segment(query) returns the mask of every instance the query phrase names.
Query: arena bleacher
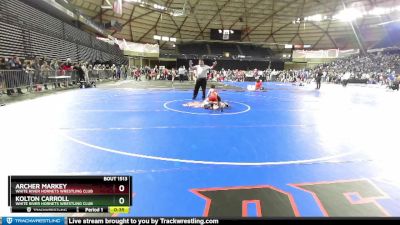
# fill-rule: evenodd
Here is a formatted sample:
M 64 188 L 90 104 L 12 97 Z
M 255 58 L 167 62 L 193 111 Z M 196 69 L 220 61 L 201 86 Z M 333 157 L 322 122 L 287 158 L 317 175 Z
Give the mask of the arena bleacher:
M 212 42 L 193 42 L 191 43 L 186 43 L 178 45 L 177 52 L 174 56 L 177 58 L 177 66 L 187 65 L 188 61 L 190 60 L 202 58 L 206 59 L 206 62 L 212 62 L 212 60 L 219 60 L 218 69 L 228 68 L 245 70 L 260 69 L 264 70 L 272 66 L 273 69 L 283 70 L 283 62 L 281 59 L 274 57 L 271 49 L 259 46 L 246 44 L 234 43 Z
M 49 59 L 58 59 L 63 61 L 69 58 L 73 61 L 78 61 L 93 62 L 97 61 L 106 62 L 111 62 L 115 64 L 127 63 L 127 59 L 118 46 L 112 46 L 104 42 L 97 40 L 96 37 L 30 6 L 17 0 L 0 1 L 0 29 L 8 32 L 0 32 L 1 47 L 0 52 L 0 56 L 17 56 L 21 58 L 27 58 L 35 56 L 46 57 Z

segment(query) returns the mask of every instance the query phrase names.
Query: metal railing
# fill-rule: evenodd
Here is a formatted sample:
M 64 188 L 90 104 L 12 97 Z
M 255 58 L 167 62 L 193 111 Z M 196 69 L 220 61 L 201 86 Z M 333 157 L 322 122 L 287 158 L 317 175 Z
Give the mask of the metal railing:
M 90 82 L 90 83 L 112 79 L 116 77 L 114 72 L 111 70 L 91 70 L 86 73 L 80 75 L 77 71 L 73 70 L 69 71 L 65 70 L 0 70 L 0 89 L 1 93 L 5 93 L 9 94 L 13 93 L 16 88 L 19 93 L 21 90 L 25 90 L 29 92 L 69 87 L 78 87 L 79 82 Z

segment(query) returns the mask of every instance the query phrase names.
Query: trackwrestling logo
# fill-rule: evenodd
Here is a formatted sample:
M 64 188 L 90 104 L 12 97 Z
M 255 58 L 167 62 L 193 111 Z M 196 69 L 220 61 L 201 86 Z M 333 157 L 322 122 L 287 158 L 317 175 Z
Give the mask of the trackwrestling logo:
M 44 224 L 59 225 L 64 225 L 64 222 L 65 218 L 61 217 L 8 217 L 2 219 L 3 223 L 3 224 L 14 225 L 35 225 L 39 224 L 46 225 Z

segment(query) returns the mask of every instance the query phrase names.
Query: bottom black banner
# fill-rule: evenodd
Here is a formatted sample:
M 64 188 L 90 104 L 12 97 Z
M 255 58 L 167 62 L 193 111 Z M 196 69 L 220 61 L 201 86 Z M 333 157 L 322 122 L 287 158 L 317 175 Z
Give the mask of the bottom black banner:
M 11 212 L 14 213 L 108 213 L 109 211 L 109 207 L 11 207 Z
M 217 224 L 227 225 L 236 224 L 307 224 L 342 224 L 348 222 L 354 223 L 355 222 L 360 222 L 364 225 L 369 224 L 379 224 L 386 223 L 399 224 L 400 218 L 300 218 L 280 219 L 282 218 L 274 219 L 260 219 L 256 218 L 248 219 L 223 219 L 199 217 L 200 218 L 159 217 L 144 218 L 128 217 L 112 217 L 108 218 L 86 217 L 68 217 L 66 225 L 79 225 L 83 224 L 88 225 L 92 224 L 95 225 L 146 225 L 182 224 L 196 224 L 200 225 Z

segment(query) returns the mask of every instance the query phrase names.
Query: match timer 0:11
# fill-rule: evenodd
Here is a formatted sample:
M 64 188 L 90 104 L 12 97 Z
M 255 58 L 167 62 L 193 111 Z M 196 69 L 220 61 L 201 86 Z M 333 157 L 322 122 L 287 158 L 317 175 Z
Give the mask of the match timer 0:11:
M 69 212 L 107 212 L 113 210 L 119 211 L 119 213 L 123 213 L 128 210 L 132 203 L 132 176 L 9 176 L 8 182 L 9 188 L 9 195 L 8 204 L 11 208 L 11 212 L 29 212 L 33 213 L 54 212 L 58 212 L 62 213 Z

